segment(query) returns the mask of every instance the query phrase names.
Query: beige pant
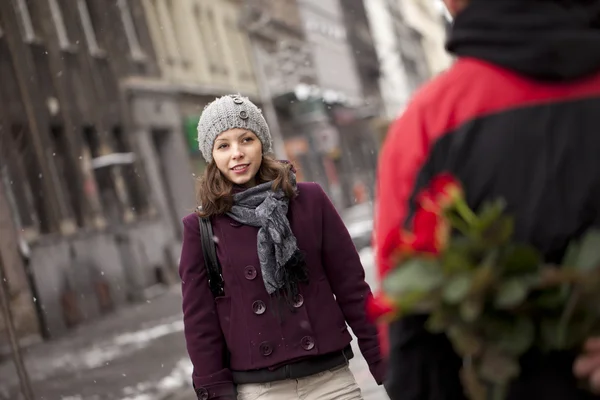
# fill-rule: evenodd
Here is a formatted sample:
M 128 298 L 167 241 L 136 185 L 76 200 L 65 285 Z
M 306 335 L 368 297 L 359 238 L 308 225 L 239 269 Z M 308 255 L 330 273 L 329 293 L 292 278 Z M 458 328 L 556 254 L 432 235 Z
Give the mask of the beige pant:
M 237 400 L 362 400 L 361 391 L 352 373 L 347 365 L 304 378 L 279 381 L 261 384 L 242 384 L 237 387 Z

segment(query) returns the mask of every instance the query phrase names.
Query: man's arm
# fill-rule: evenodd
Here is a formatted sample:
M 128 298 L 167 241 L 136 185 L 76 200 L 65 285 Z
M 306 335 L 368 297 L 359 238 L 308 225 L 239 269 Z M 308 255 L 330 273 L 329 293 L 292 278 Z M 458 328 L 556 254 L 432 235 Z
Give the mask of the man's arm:
M 577 376 L 582 379 L 589 379 L 591 387 L 596 393 L 600 394 L 600 337 L 592 338 L 587 341 L 585 348 L 585 353 L 580 356 L 576 361 L 574 367 L 574 371 Z
M 398 243 L 400 230 L 408 213 L 408 204 L 418 173 L 426 158 L 430 145 L 422 115 L 416 106 L 409 107 L 402 117 L 395 121 L 390 128 L 380 156 L 378 171 L 377 194 L 375 217 L 374 245 L 376 253 L 377 266 L 380 279 L 391 269 L 390 256 Z
M 418 105 L 413 103 L 401 117 L 391 127 L 381 154 L 378 174 L 376 214 L 374 240 L 379 275 L 381 280 L 393 267 L 390 257 L 398 244 L 401 230 L 410 211 L 410 201 L 417 183 L 421 183 L 431 178 L 425 168 L 434 140 L 442 134 L 428 130 L 427 119 Z M 385 351 L 389 349 L 388 360 L 389 367 L 385 386 L 390 400 L 426 398 L 441 398 L 457 400 L 465 400 L 459 376 L 461 360 L 454 352 L 450 343 L 444 335 L 432 335 L 423 328 L 425 318 L 421 316 L 410 316 L 391 323 L 389 327 L 382 327 L 382 347 Z

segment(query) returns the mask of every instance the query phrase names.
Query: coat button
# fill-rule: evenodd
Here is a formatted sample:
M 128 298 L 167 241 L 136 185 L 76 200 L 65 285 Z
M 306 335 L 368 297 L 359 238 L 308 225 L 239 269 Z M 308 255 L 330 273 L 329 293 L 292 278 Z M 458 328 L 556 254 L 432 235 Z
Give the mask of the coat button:
M 254 266 L 250 265 L 248 266 L 246 266 L 244 272 L 245 278 L 248 280 L 253 280 L 256 278 L 257 274 L 256 268 Z
M 252 306 L 253 308 L 253 312 L 258 315 L 259 315 L 263 314 L 266 310 L 266 306 L 264 302 L 260 300 L 257 300 L 256 302 L 255 300 Z
M 273 350 L 273 349 L 270 343 L 265 341 L 266 342 L 263 342 L 259 345 L 260 351 L 263 356 L 268 356 L 272 354 Z
M 196 389 L 197 397 L 198 400 L 208 400 L 209 398 L 209 394 L 207 390 L 203 387 Z
M 297 294 L 299 295 L 295 296 L 293 306 L 296 308 L 298 308 L 302 306 L 304 302 L 304 299 L 302 295 L 301 294 Z
M 312 350 L 315 346 L 314 340 L 313 338 L 309 336 L 306 336 L 301 339 L 301 345 L 304 349 L 308 351 Z

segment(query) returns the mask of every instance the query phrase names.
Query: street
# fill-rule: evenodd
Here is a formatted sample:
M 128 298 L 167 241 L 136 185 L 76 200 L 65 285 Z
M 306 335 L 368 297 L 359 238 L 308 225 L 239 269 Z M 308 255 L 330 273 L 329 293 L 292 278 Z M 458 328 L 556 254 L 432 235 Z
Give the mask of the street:
M 37 400 L 191 400 L 195 398 L 190 385 L 191 367 L 186 351 L 182 333 L 183 329 L 180 307 L 180 289 L 176 285 L 143 304 L 136 304 L 118 311 L 102 319 L 79 328 L 59 339 L 30 346 L 25 351 L 26 364 Z M 376 385 L 354 341 L 355 358 L 351 362 L 351 368 L 363 392 L 365 400 L 382 400 L 387 398 L 382 387 Z M 19 400 L 17 376 L 11 361 L 7 359 L 0 363 L 0 400 Z M 373 282 L 374 273 L 371 249 L 366 247 L 361 253 L 368 281 Z

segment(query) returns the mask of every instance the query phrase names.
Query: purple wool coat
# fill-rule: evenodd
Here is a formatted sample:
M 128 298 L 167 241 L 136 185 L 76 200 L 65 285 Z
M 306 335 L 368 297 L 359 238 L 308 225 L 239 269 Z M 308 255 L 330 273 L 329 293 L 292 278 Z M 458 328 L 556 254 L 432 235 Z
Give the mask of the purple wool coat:
M 367 319 L 365 303 L 370 292 L 359 257 L 348 232 L 336 210 L 320 186 L 315 183 L 298 183 L 298 197 L 290 201 L 288 217 L 300 249 L 305 253 L 310 282 L 299 287 L 301 295 L 295 305 L 295 313 L 283 309 L 283 316 L 279 317 L 269 309 L 272 304 L 263 282 L 256 246 L 258 228 L 240 224 L 224 214 L 211 219 L 217 242 L 217 255 L 221 264 L 225 290 L 225 296 L 214 299 L 208 285 L 202 250 L 198 218 L 194 213 L 183 219 L 184 229 L 183 245 L 179 270 L 182 281 L 184 323 L 187 349 L 194 368 L 193 381 L 200 399 L 233 399 L 235 391 L 230 370 L 223 362 L 225 345 L 230 351 L 230 369 L 242 371 L 280 366 L 297 360 L 343 350 L 351 341 L 347 323 L 358 339 L 359 347 L 376 381 L 382 384 L 385 370 L 376 326 Z

